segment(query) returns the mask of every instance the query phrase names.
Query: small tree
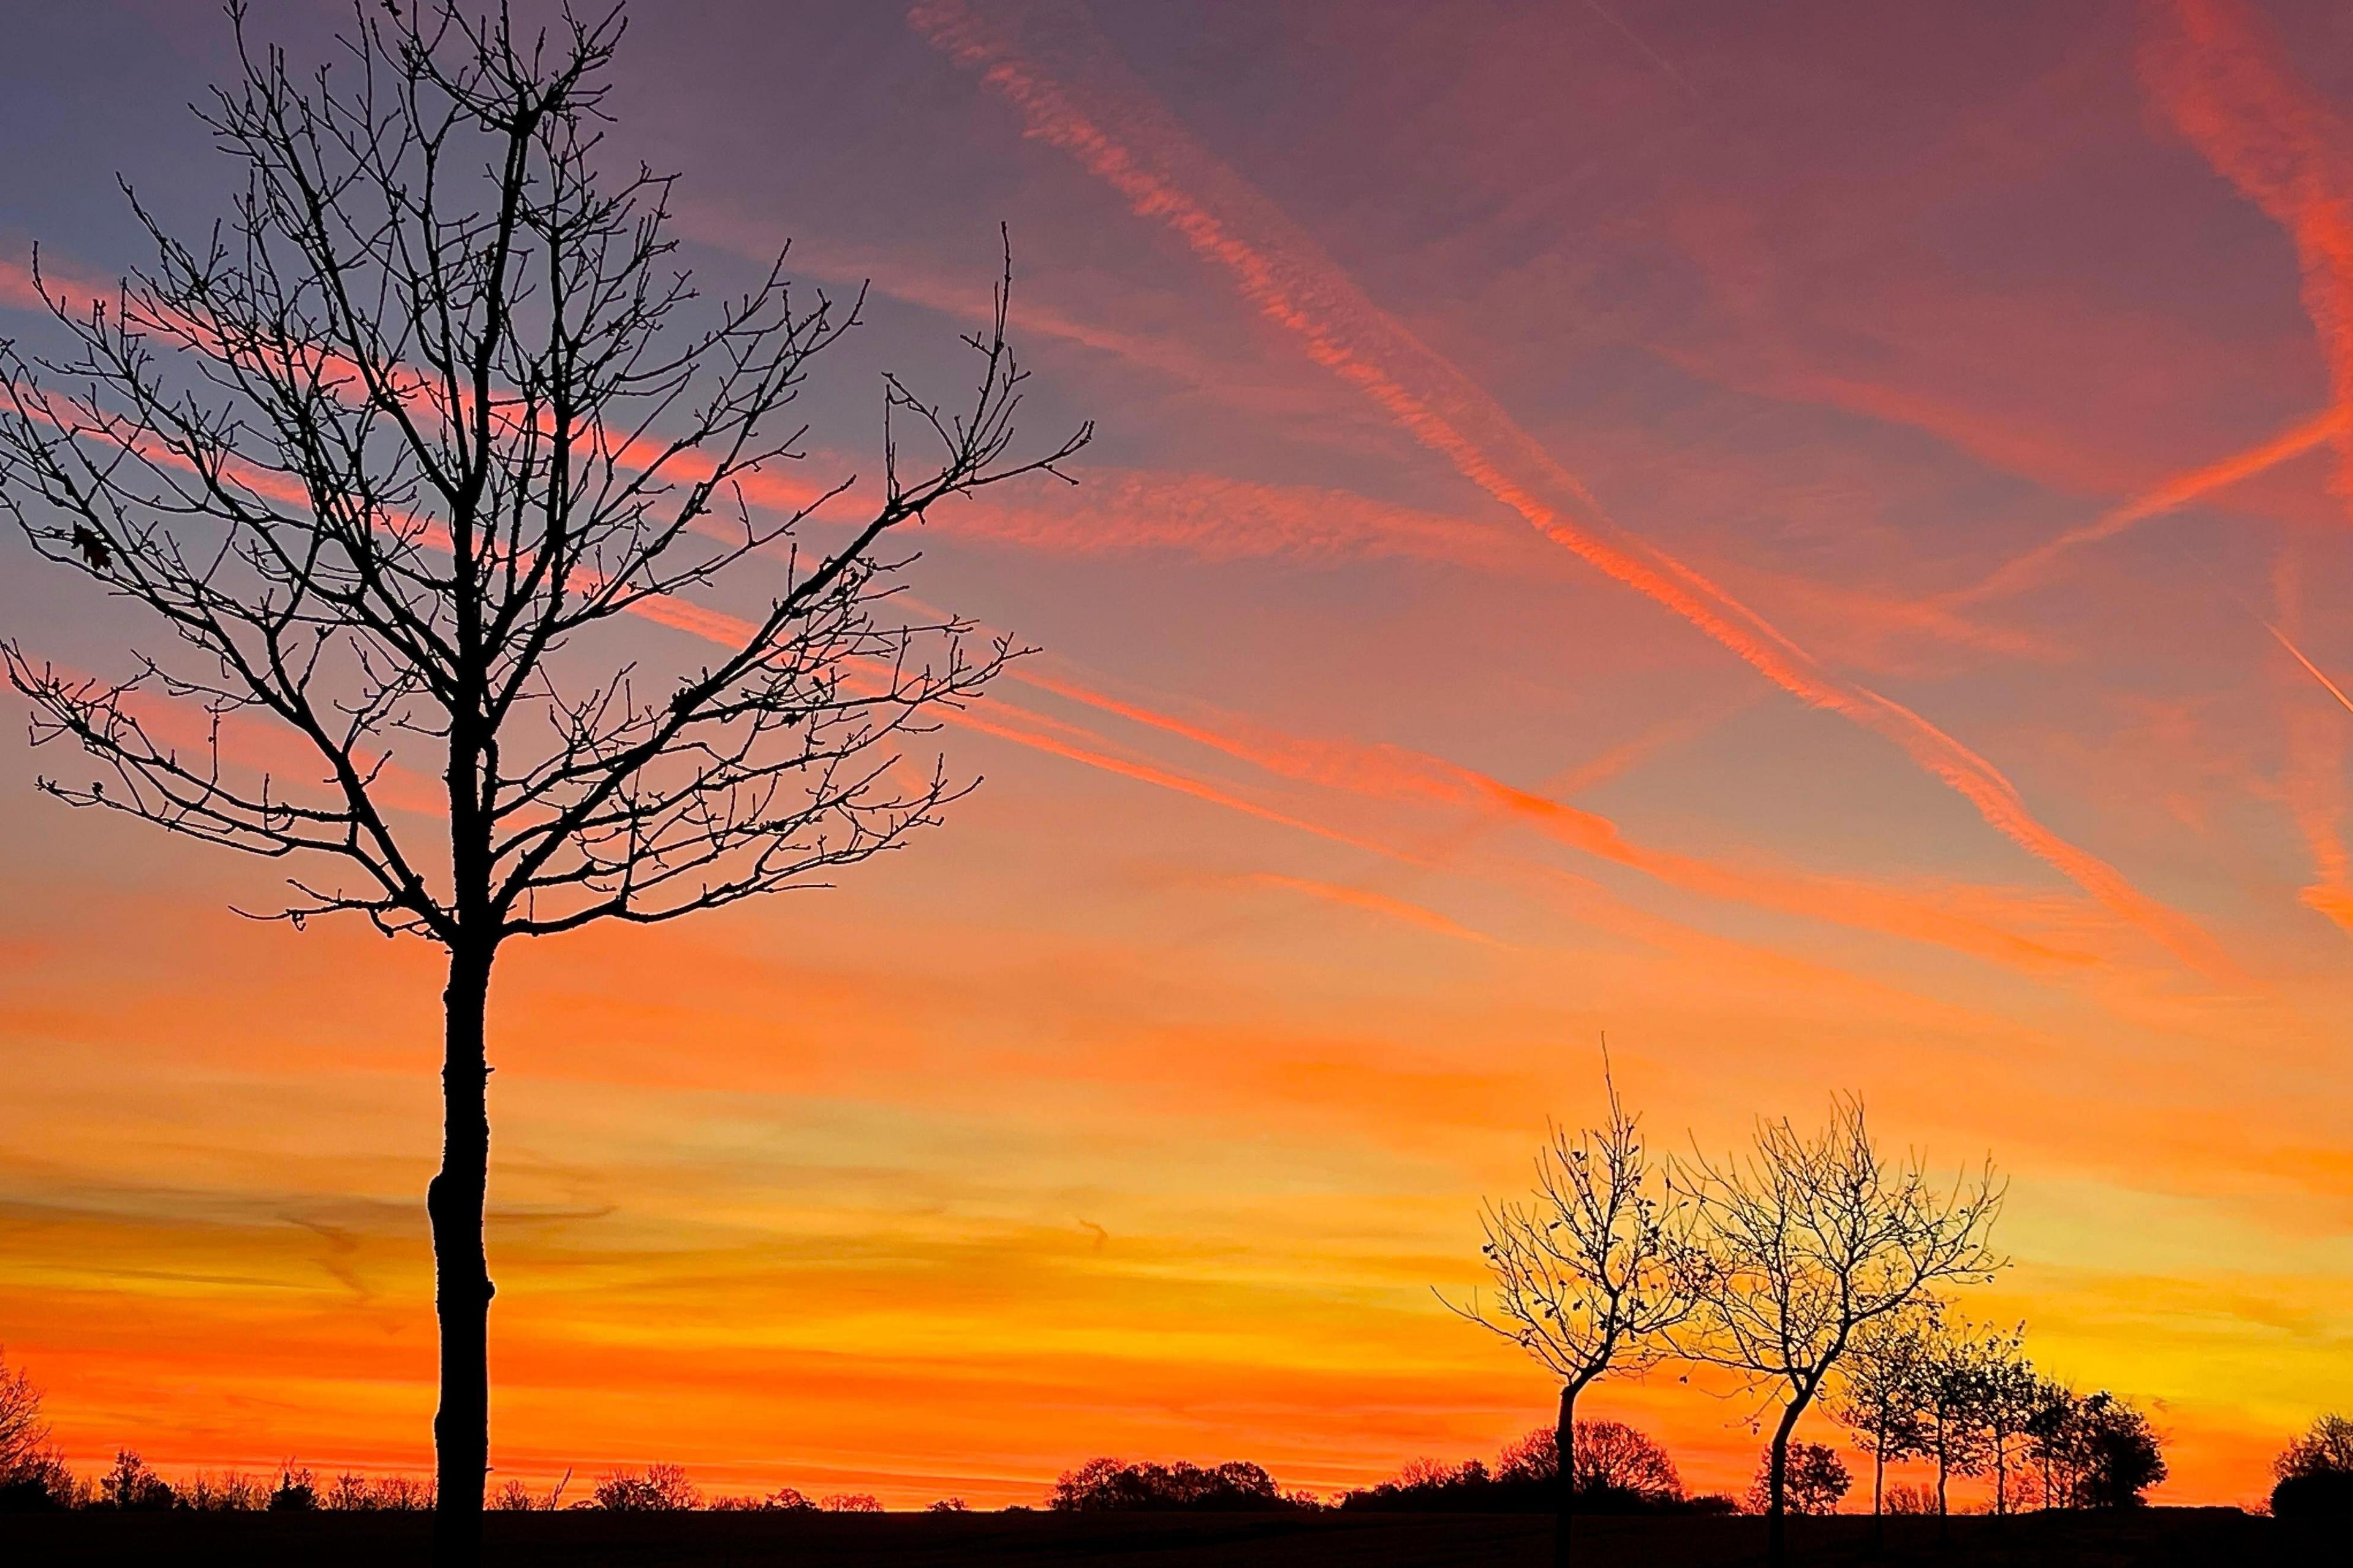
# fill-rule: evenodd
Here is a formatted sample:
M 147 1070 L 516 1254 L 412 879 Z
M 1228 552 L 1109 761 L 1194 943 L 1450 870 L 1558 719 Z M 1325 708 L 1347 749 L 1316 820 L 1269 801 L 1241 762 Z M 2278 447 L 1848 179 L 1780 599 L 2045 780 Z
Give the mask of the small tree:
M 290 1459 L 282 1465 L 277 1482 L 269 1498 L 267 1507 L 270 1512 L 315 1512 L 321 1506 L 313 1472 L 307 1468 L 300 1467 Z
M 172 1510 L 177 1500 L 174 1489 L 148 1467 L 134 1449 L 119 1450 L 113 1466 L 98 1479 L 97 1494 L 103 1506 L 121 1510 L 157 1511 Z
M 1006 343 L 1003 288 L 962 411 L 947 412 L 885 378 L 880 475 L 833 543 L 797 546 L 807 508 L 754 514 L 747 497 L 799 448 L 786 414 L 818 358 L 856 323 L 858 310 L 792 295 L 781 271 L 691 325 L 693 286 L 672 264 L 668 177 L 622 164 L 603 143 L 608 75 L 625 23 L 617 3 L 534 32 L 456 0 L 361 6 L 339 66 L 305 79 L 246 39 L 242 0 L 230 3 L 242 75 L 202 116 L 241 191 L 228 222 L 195 245 L 175 239 L 133 198 L 158 259 L 100 305 L 49 297 L 70 354 L 36 361 L 0 342 L 0 503 L 37 552 L 151 613 L 180 643 L 178 655 L 133 655 L 124 679 L 87 678 L 1 644 L 7 677 L 34 707 L 34 741 L 78 743 L 103 777 L 40 786 L 68 804 L 120 811 L 189 837 L 297 868 L 279 919 L 347 913 L 444 950 L 441 1165 L 427 1189 L 440 1343 L 436 1561 L 475 1562 L 488 1468 L 488 1005 L 495 962 L 510 942 L 609 921 L 646 925 L 824 879 L 933 824 L 963 786 L 900 750 L 996 673 L 1009 645 L 967 647 L 968 624 L 893 603 L 901 532 L 945 500 L 1056 464 L 1088 431 L 1027 460 L 1009 457 L 1022 377 Z M 622 627 L 646 616 L 698 628 L 719 645 L 707 662 L 663 670 Z M 777 557 L 764 605 L 739 622 L 687 602 L 761 553 Z M 267 773 L 222 741 L 246 725 L 280 730 L 308 762 Z M 912 427 L 937 451 L 914 462 L 901 443 Z M 839 502 L 853 477 L 813 487 Z
M 2081 1401 L 2073 1413 L 2072 1441 L 2077 1454 L 2080 1506 L 2102 1510 L 2137 1509 L 2145 1503 L 2145 1491 L 2165 1479 L 2168 1470 L 2158 1436 L 2144 1414 L 2126 1401 L 2103 1390 Z
M 1591 1494 L 1614 1494 L 1653 1501 L 1681 1497 L 1683 1490 L 1680 1476 L 1668 1452 L 1647 1435 L 1623 1422 L 1603 1421 L 1578 1423 L 1574 1450 L 1577 1489 Z
M 2031 1490 L 2031 1479 L 2019 1474 L 2016 1468 L 2031 1454 L 2031 1426 L 2041 1405 L 2042 1383 L 2031 1362 L 2022 1352 L 2025 1326 L 2021 1323 L 2008 1331 L 1989 1331 L 1981 1342 L 1979 1397 L 1989 1465 L 1994 1480 L 1996 1515 L 2004 1516 L 2014 1510 L 2014 1492 Z
M 2331 1412 L 2317 1418 L 2308 1431 L 2275 1458 L 2274 1468 L 2276 1480 L 2315 1475 L 2353 1475 L 2353 1419 Z
M 2031 1405 L 2023 1424 L 2028 1459 L 2039 1468 L 2041 1505 L 2045 1510 L 2074 1506 L 2076 1455 L 2073 1444 L 2077 1397 L 2064 1384 L 2037 1375 L 2029 1397 Z
M 1929 1339 L 1921 1392 L 1919 1454 L 1933 1462 L 1936 1471 L 1936 1512 L 1940 1521 L 1949 1516 L 1948 1482 L 1953 1475 L 1979 1475 L 1989 1457 L 1988 1428 L 1985 1414 L 1987 1357 L 1984 1346 L 1965 1323 L 1940 1323 Z
M 1662 1446 L 1637 1428 L 1614 1421 L 1579 1421 L 1576 1426 L 1574 1484 L 1581 1500 L 1609 1496 L 1653 1502 L 1681 1498 L 1683 1487 L 1672 1458 Z M 1558 1481 L 1559 1453 L 1556 1431 L 1539 1426 L 1506 1447 L 1498 1457 L 1493 1476 L 1504 1482 Z
M 51 1429 L 43 1416 L 43 1394 L 25 1368 L 8 1366 L 4 1346 L 0 1346 L 0 1484 L 10 1483 L 33 1468 L 44 1451 Z
M 1852 1476 L 1836 1450 L 1823 1444 L 1798 1443 L 1789 1447 L 1787 1456 L 1784 1492 L 1788 1511 L 1800 1515 L 1824 1515 L 1834 1513 L 1852 1486 Z M 1770 1507 L 1773 1457 L 1769 1451 L 1760 1457 L 1759 1469 L 1748 1493 L 1750 1510 L 1763 1512 Z
M 1604 1058 L 1607 1117 L 1601 1127 L 1571 1133 L 1556 1127 L 1535 1161 L 1536 1184 L 1530 1201 L 1488 1202 L 1482 1215 L 1482 1255 L 1495 1284 L 1492 1297 L 1445 1305 L 1466 1320 L 1517 1345 L 1558 1379 L 1556 1490 L 1556 1564 L 1570 1563 L 1577 1476 L 1576 1401 L 1589 1384 L 1612 1371 L 1645 1371 L 1672 1351 L 1665 1334 L 1690 1315 L 1694 1303 L 1686 1253 L 1663 1174 L 1646 1156 L 1636 1117 L 1625 1110 Z
M 2270 1499 L 2274 1516 L 2286 1520 L 2327 1517 L 2341 1521 L 2353 1514 L 2353 1420 L 2333 1413 L 2319 1417 L 2306 1434 L 2284 1451 L 2274 1462 L 2275 1485 Z
M 562 1507 L 562 1496 L 571 1480 L 573 1471 L 567 1468 L 563 1476 L 543 1494 L 536 1492 L 526 1482 L 512 1479 L 504 1482 L 492 1493 L 488 1507 L 498 1511 L 554 1511 Z
M 1776 1568 L 1785 1560 L 1786 1456 L 1795 1429 L 1863 1326 L 1919 1303 L 1942 1284 L 1983 1280 L 2002 1265 L 1987 1242 L 2003 1196 L 1989 1160 L 1973 1177 L 1965 1170 L 1947 1186 L 1934 1182 L 1918 1153 L 1891 1165 L 1871 1140 L 1860 1099 L 1837 1100 L 1829 1125 L 1818 1135 L 1799 1135 L 1787 1120 L 1759 1122 L 1748 1157 L 1717 1165 L 1700 1156 L 1673 1167 L 1670 1181 L 1691 1203 L 1706 1248 L 1691 1354 L 1742 1374 L 1753 1392 L 1781 1404 L 1768 1451 L 1767 1553 Z
M 1873 1459 L 1873 1513 L 1883 1541 L 1886 1465 L 1923 1451 L 1922 1411 L 1926 1403 L 1930 1337 L 1935 1333 L 1942 1305 L 1930 1298 L 1905 1310 L 1859 1326 L 1840 1365 L 1832 1394 L 1825 1405 L 1830 1415 L 1854 1435 L 1856 1442 Z
M 702 1495 L 680 1465 L 664 1463 L 649 1465 L 638 1471 L 614 1470 L 599 1480 L 592 1491 L 589 1507 L 608 1511 L 646 1512 L 669 1512 L 691 1510 L 702 1506 Z

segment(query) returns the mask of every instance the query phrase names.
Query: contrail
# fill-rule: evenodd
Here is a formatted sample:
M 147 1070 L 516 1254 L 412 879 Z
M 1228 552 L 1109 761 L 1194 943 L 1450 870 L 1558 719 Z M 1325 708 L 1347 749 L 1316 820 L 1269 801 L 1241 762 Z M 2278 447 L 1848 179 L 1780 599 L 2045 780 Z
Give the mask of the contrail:
M 1599 0 L 1586 0 L 1588 6 L 1596 16 L 1617 32 L 1694 100 L 1703 100 L 1701 93 L 1671 62 L 1637 34 L 1623 20 L 1602 5 Z
M 2280 644 L 2348 712 L 2353 712 L 2353 700 L 2324 672 L 2275 625 L 2264 618 L 2262 624 Z
M 1398 746 L 1267 732 L 1226 717 L 1215 722 L 1180 718 L 1028 665 L 1015 667 L 1010 677 L 1042 691 L 1180 738 L 1277 775 L 1373 798 L 1438 805 L 1475 812 L 1496 812 L 1545 837 L 1684 892 L 1947 948 L 2033 973 L 2088 964 L 2088 954 L 2049 945 L 1985 921 L 1957 913 L 1929 900 L 1837 878 L 1726 866 L 1630 840 L 1607 817 L 1515 786 L 1445 759 Z
M 1378 798 L 1415 800 L 1504 814 L 1549 838 L 1704 898 L 1748 905 L 1951 949 L 2031 973 L 2090 963 L 2089 955 L 2057 948 L 1915 896 L 1831 878 L 1727 867 L 1626 840 L 1613 822 L 1434 757 L 1388 746 L 1246 733 L 1233 722 L 1215 730 L 1127 702 L 1025 664 L 1012 673 L 1034 688 L 1205 745 L 1275 774 Z M 1423 869 L 1435 868 L 1429 859 L 1276 809 L 1198 777 L 1110 749 L 1101 734 L 1025 708 L 993 702 L 955 715 L 954 722 L 1031 748 Z M 751 634 L 749 623 L 681 599 L 661 595 L 632 605 L 637 615 L 705 639 L 732 646 Z M 751 504 L 796 511 L 822 497 L 824 486 L 756 472 L 738 482 Z M 239 471 L 240 479 L 257 491 L 293 503 L 307 502 L 307 493 L 282 475 Z M 437 528 L 424 527 L 418 540 L 431 548 L 448 548 Z M 635 442 L 616 456 L 645 459 Z M 180 468 L 167 454 L 146 453 L 147 458 Z M 11 279 L 0 263 L 0 285 Z
M 1946 948 L 2041 978 L 2095 963 L 2087 952 L 2039 941 L 1983 918 L 1942 907 L 1931 900 L 1838 878 L 1726 866 L 1629 840 L 1610 819 L 1514 786 L 1458 763 L 1403 747 L 1266 731 L 1227 715 L 1215 721 L 1177 717 L 1024 660 L 1008 668 L 1008 678 L 1033 689 L 1202 746 L 1278 777 L 1368 798 L 1500 814 L 1551 840 L 1694 895 Z M 1101 734 L 997 698 L 943 712 L 945 721 L 1425 871 L 1441 868 L 1431 857 L 1277 809 L 1184 771 L 1119 752 Z M 740 646 L 754 629 L 747 620 L 674 597 L 654 595 L 631 605 L 634 614 L 721 646 Z
M 2353 183 L 2343 155 L 2348 126 L 2341 113 L 2295 74 L 2284 43 L 2244 7 L 2223 0 L 2155 0 L 2146 8 L 2168 19 L 2147 33 L 2137 66 L 2143 84 L 2191 145 L 2248 200 L 2285 230 L 2297 254 L 2304 306 L 2313 323 L 2338 409 L 2353 408 Z M 2353 424 L 2340 424 L 2331 434 L 2338 459 L 2332 488 L 2341 501 L 2353 502 Z
M 1274 205 L 1200 148 L 1094 37 L 1082 16 L 1057 13 L 1057 35 L 1082 47 L 1077 79 L 1095 78 L 1097 86 L 1073 86 L 1050 76 L 960 0 L 923 0 L 909 15 L 917 31 L 1016 106 L 1029 135 L 1061 149 L 1125 197 L 1133 212 L 1173 228 L 1198 256 L 1225 271 L 1241 296 L 1301 341 L 1308 356 L 1364 393 L 1401 427 L 1556 543 L 1683 618 L 1800 700 L 1835 712 L 1895 742 L 1922 768 L 1968 799 L 1989 824 L 2195 969 L 2235 984 L 2239 973 L 2210 937 L 2185 917 L 2143 894 L 2112 867 L 2035 819 L 2013 785 L 1986 760 L 1896 700 L 1831 675 L 1789 638 L 1692 568 L 1630 535 L 1490 396 L 1388 316 Z
M 2088 523 L 2066 531 L 2006 563 L 1974 586 L 1946 597 L 1942 603 L 1959 605 L 2021 591 L 2042 582 L 2060 557 L 2078 548 L 2110 538 L 2336 440 L 2353 424 L 2346 409 L 2337 408 L 2308 418 L 2254 447 L 2172 476 Z
M 1361 910 L 1440 935 L 1497 948 L 1507 948 L 1511 945 L 1481 931 L 1470 928 L 1424 906 L 1365 889 L 1267 872 L 1249 873 L 1237 879 L 1245 884 L 1282 889 Z

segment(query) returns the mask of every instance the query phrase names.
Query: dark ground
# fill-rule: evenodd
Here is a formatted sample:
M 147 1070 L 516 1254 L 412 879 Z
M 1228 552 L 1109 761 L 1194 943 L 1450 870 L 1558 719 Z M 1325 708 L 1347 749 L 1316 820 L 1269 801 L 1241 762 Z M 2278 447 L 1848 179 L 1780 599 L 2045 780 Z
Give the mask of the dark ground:
M 574 1512 L 490 1516 L 491 1559 L 495 1563 L 580 1564 L 584 1568 L 1542 1568 L 1549 1563 L 1550 1523 L 1533 1517 L 1405 1514 L 1298 1516 L 1092 1514 L 844 1515 L 712 1514 L 627 1515 Z M 2230 1510 L 2151 1510 L 2128 1515 L 1954 1519 L 1942 1543 L 1935 1520 L 1891 1519 L 1885 1555 L 1872 1552 L 1872 1521 L 1862 1517 L 1791 1521 L 1792 1564 L 2121 1568 L 2353 1562 L 2346 1533 L 2328 1537 Z M 428 1520 L 402 1514 L 0 1514 L 0 1563 L 162 1568 L 181 1564 L 328 1565 L 332 1568 L 381 1568 L 425 1562 Z M 1747 1518 L 1594 1518 L 1577 1525 L 1579 1555 L 1598 1568 L 1719 1568 L 1762 1563 L 1765 1521 Z

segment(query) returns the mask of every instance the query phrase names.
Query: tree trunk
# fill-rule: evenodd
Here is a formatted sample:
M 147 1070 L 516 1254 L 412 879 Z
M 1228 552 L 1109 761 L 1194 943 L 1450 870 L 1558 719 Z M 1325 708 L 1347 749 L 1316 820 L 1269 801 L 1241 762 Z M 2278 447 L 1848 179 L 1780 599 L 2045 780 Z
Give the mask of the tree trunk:
M 445 995 L 444 1148 L 442 1165 L 427 1191 L 437 1278 L 436 1307 L 439 1331 L 439 1402 L 434 1424 L 437 1460 L 433 1561 L 437 1568 L 473 1568 L 479 1563 L 488 1450 L 489 1388 L 487 1360 L 488 1311 L 494 1289 L 487 1273 L 484 1219 L 489 1150 L 485 1017 L 493 950 L 462 941 L 451 947 L 449 979 Z
M 1781 1568 L 1786 1562 L 1785 1514 L 1786 1509 L 1788 1448 L 1794 1428 L 1804 1407 L 1804 1397 L 1792 1398 L 1778 1426 L 1771 1443 L 1768 1468 L 1767 1568 Z
M 1874 1434 L 1873 1449 L 1874 1467 L 1873 1486 L 1873 1540 L 1875 1551 L 1883 1552 L 1885 1541 L 1883 1505 L 1883 1480 L 1887 1438 L 1886 1426 L 1883 1420 Z
M 1572 1384 L 1561 1389 L 1556 1434 L 1557 1468 L 1556 1501 L 1556 1516 L 1554 1557 L 1555 1568 L 1568 1568 L 1572 1562 L 1572 1531 L 1576 1498 L 1574 1406 L 1578 1389 Z

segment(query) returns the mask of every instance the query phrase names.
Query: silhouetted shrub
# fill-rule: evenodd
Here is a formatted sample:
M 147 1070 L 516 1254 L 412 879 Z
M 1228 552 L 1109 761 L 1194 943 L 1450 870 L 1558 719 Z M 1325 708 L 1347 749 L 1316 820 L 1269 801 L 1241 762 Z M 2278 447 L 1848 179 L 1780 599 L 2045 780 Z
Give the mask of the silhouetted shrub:
M 5 1476 L 0 1476 L 0 1511 L 16 1512 L 46 1511 L 89 1506 L 95 1497 L 90 1483 L 75 1476 L 58 1451 L 44 1448 L 18 1458 Z
M 1049 1500 L 1050 1509 L 1063 1511 L 1151 1510 L 1227 1511 L 1291 1511 L 1299 1506 L 1282 1495 L 1271 1476 L 1258 1465 L 1238 1461 L 1206 1468 L 1181 1460 L 1168 1465 L 1128 1462 L 1107 1457 L 1094 1459 L 1059 1477 Z
M 430 1480 L 403 1476 L 371 1479 L 347 1472 L 340 1475 L 318 1496 L 318 1506 L 331 1510 L 401 1512 L 427 1511 L 434 1506 L 435 1488 Z M 503 1508 L 504 1489 L 487 1502 L 491 1508 Z
M 2287 1476 L 2278 1481 L 2271 1495 L 2271 1510 L 2275 1518 L 2290 1521 L 2353 1521 L 2353 1471 L 2316 1471 Z
M 1835 1450 L 1825 1444 L 1792 1443 L 1788 1450 L 1784 1480 L 1784 1496 L 1787 1510 L 1794 1515 L 1832 1514 L 1852 1486 L 1852 1475 Z M 1747 1497 L 1749 1512 L 1765 1513 L 1769 1506 L 1770 1450 L 1767 1450 Z
M 1345 1493 L 1337 1505 L 1343 1510 L 1381 1511 L 1546 1512 L 1556 1509 L 1557 1441 L 1552 1429 L 1538 1427 L 1504 1447 L 1492 1469 L 1477 1458 L 1452 1465 L 1428 1458 L 1409 1461 L 1392 1480 Z M 1575 1467 L 1578 1480 L 1577 1508 L 1587 1513 L 1630 1513 L 1696 1510 L 1683 1496 L 1679 1475 L 1668 1453 L 1650 1436 L 1622 1423 L 1577 1422 Z
M 57 1500 L 47 1487 L 37 1478 L 21 1475 L 0 1481 L 0 1513 L 46 1512 L 62 1509 L 67 1505 Z
M 294 1467 L 290 1462 L 282 1468 L 276 1487 L 269 1496 L 268 1506 L 269 1511 L 284 1512 L 314 1511 L 321 1506 L 313 1474 L 309 1468 Z
M 2337 1474 L 2353 1475 L 2353 1420 L 2333 1413 L 2320 1416 L 2304 1436 L 2295 1442 L 2274 1460 L 2274 1477 L 2282 1480 L 2299 1477 Z
M 199 1471 L 179 1489 L 178 1506 L 195 1511 L 251 1511 L 262 1509 L 269 1502 L 270 1493 L 260 1481 L 233 1470 L 216 1478 L 208 1471 Z
M 2123 1509 L 2143 1506 L 2145 1490 L 2163 1480 L 2168 1473 L 2158 1436 L 2144 1415 L 2128 1403 L 2103 1391 L 2082 1401 L 2073 1438 L 2076 1449 L 2081 1505 L 2095 1509 Z
M 145 1465 L 136 1450 L 119 1450 L 114 1465 L 99 1479 L 96 1498 L 99 1506 L 125 1510 L 153 1510 L 172 1509 L 177 1500 L 174 1489 Z
M 44 1451 L 50 1429 L 42 1416 L 43 1393 L 22 1368 L 11 1370 L 0 1353 L 0 1484 L 19 1480 Z
M 612 1511 L 683 1511 L 700 1507 L 701 1492 L 691 1483 L 681 1467 L 670 1463 L 648 1466 L 640 1472 L 612 1471 L 598 1482 L 588 1502 L 580 1506 Z
M 879 1500 L 871 1494 L 837 1493 L 825 1497 L 819 1505 L 824 1511 L 865 1513 L 883 1511 Z
M 968 1505 L 965 1500 L 958 1496 L 938 1500 L 927 1505 L 925 1511 L 937 1513 L 947 1512 L 965 1512 L 969 1510 Z
M 2353 1517 L 2353 1420 L 2333 1413 L 2319 1417 L 2311 1428 L 2275 1460 L 2274 1468 L 2278 1483 L 2271 1495 L 2273 1515 L 2283 1520 L 2343 1520 Z
M 1592 1511 L 1610 1511 L 1613 1502 L 1656 1503 L 1680 1499 L 1683 1492 L 1679 1474 L 1668 1452 L 1649 1436 L 1624 1423 L 1610 1421 L 1576 1422 L 1574 1462 L 1579 1506 Z M 1501 1451 L 1492 1474 L 1497 1482 L 1555 1481 L 1558 1473 L 1557 1435 L 1551 1427 L 1535 1428 Z
M 783 1485 L 765 1496 L 729 1496 L 716 1499 L 708 1505 L 713 1511 L 814 1511 L 818 1505 L 796 1489 Z

